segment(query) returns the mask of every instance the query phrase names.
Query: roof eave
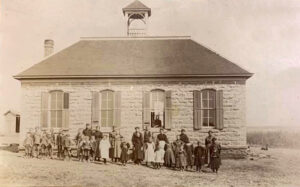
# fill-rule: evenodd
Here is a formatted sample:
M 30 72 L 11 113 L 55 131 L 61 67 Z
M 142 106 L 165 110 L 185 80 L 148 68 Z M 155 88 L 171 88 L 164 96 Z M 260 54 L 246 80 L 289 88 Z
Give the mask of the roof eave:
M 16 75 L 12 77 L 18 80 L 35 79 L 92 79 L 92 78 L 96 79 L 115 78 L 242 78 L 247 79 L 253 76 L 253 73 L 248 73 L 244 74 L 236 74 L 216 75 L 212 75 L 214 74 L 208 75 L 192 75 L 194 74 L 188 75 L 139 75 Z

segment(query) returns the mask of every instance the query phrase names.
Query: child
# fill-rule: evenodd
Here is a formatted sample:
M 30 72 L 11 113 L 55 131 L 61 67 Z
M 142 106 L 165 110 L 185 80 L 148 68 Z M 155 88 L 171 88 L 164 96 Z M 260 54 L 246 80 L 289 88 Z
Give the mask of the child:
M 160 169 L 162 164 L 164 163 L 164 156 L 165 152 L 164 149 L 166 142 L 164 141 L 159 141 L 158 143 L 157 150 L 155 152 L 155 167 L 156 169 Z
M 30 158 L 32 155 L 31 156 L 33 144 L 33 139 L 29 131 L 26 135 L 26 137 L 24 141 L 23 145 L 25 149 L 25 157 Z
M 104 160 L 105 165 L 108 158 L 109 160 L 109 150 L 111 146 L 107 135 L 104 135 L 104 137 L 100 142 L 101 158 L 105 159 Z
M 53 158 L 53 150 L 55 143 L 55 136 L 53 132 L 53 131 L 52 129 L 50 133 L 47 133 L 47 139 L 48 143 L 47 148 L 47 156 L 49 156 L 52 160 Z
M 186 153 L 184 149 L 184 145 L 181 145 L 180 149 L 177 156 L 178 156 L 177 162 L 178 160 L 178 166 L 181 172 L 182 171 L 183 171 L 186 166 L 187 166 L 186 159 Z
M 201 169 L 205 155 L 205 148 L 201 146 L 199 141 L 198 141 L 194 151 L 194 162 L 196 167 L 196 171 L 202 172 L 201 171 Z
M 63 148 L 62 150 L 63 144 L 63 132 L 61 129 L 58 134 L 56 139 L 57 151 L 57 156 L 60 160 L 63 156 Z
M 82 161 L 84 160 L 88 162 L 90 161 L 90 156 L 91 144 L 89 138 L 89 136 L 84 136 L 82 143 L 83 156 Z
M 90 159 L 91 161 L 95 160 L 95 156 L 97 145 L 97 143 L 94 136 L 92 136 L 91 139 L 91 146 L 90 155 Z
M 210 150 L 211 162 L 210 166 L 212 170 L 212 171 L 217 173 L 221 163 L 220 152 L 221 154 L 221 148 L 220 144 L 219 144 L 215 141 L 218 140 L 214 137 L 212 140 L 212 143 L 209 150 Z
M 194 161 L 194 155 L 193 150 L 194 152 L 193 144 L 189 142 L 185 144 L 184 147 L 186 154 L 186 159 L 187 163 L 186 170 L 188 170 L 189 165 L 191 169 L 193 169 Z
M 176 138 L 177 138 L 176 141 L 173 142 L 174 151 L 175 157 L 175 162 L 176 168 L 182 169 L 181 168 L 181 164 L 180 157 L 181 147 L 183 146 L 183 142 L 180 139 L 180 135 L 177 135 Z
M 78 160 L 82 160 L 81 159 L 83 155 L 83 151 L 81 147 L 81 143 L 83 139 L 83 136 L 82 129 L 78 129 L 78 132 L 76 136 L 75 137 L 75 141 L 77 149 L 77 156 Z
M 39 127 L 37 127 L 36 126 L 35 131 L 33 134 L 33 143 L 34 141 L 33 148 L 33 156 L 37 158 L 38 158 L 40 153 L 40 149 L 41 137 Z
M 152 143 L 152 138 L 150 137 L 148 141 L 147 143 L 146 141 L 145 152 L 145 156 L 144 161 L 146 162 L 146 166 L 148 166 L 149 161 L 152 165 L 154 163 L 155 155 L 154 150 L 155 146 L 153 142 Z
M 120 159 L 123 166 L 126 166 L 126 164 L 128 160 L 128 151 L 130 147 L 129 143 L 125 142 L 123 137 L 122 136 L 121 141 L 122 141 L 120 146 L 121 148 L 121 154 Z
M 44 131 L 41 137 L 40 150 L 41 151 L 40 154 L 42 157 L 43 158 L 45 158 L 47 154 L 46 151 L 47 153 L 48 139 L 46 135 L 46 132 Z
M 67 157 L 68 161 L 70 160 L 71 156 L 71 147 L 72 143 L 70 137 L 70 136 L 67 132 L 66 134 L 63 142 L 64 152 L 64 159 L 65 161 Z
M 175 158 L 173 150 L 171 145 L 170 144 L 166 144 L 165 149 L 165 157 L 164 155 L 165 166 L 170 168 L 171 167 L 175 165 Z

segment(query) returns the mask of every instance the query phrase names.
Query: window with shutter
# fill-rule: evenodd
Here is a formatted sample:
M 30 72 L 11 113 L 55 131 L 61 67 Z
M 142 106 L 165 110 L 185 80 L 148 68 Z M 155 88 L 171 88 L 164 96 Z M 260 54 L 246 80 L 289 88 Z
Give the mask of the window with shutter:
M 201 91 L 201 110 L 202 126 L 205 127 L 215 127 L 216 125 L 216 91 L 211 89 L 206 89 Z
M 100 113 L 101 117 L 101 126 L 104 127 L 112 127 L 114 124 L 114 116 L 115 118 L 114 109 L 114 101 L 115 103 L 114 91 L 110 90 L 103 90 L 105 91 L 101 91 L 101 109 Z
M 63 101 L 64 102 L 63 115 L 63 126 L 64 128 L 68 128 L 69 126 L 69 93 L 66 93 L 65 91 Z
M 48 126 L 48 111 L 49 105 L 48 107 L 49 101 L 48 103 L 49 97 L 49 93 L 47 92 L 42 92 L 41 99 L 41 118 L 40 123 L 42 124 L 40 124 L 42 128 L 47 128 Z
M 145 126 L 149 126 L 151 121 L 150 112 L 151 114 L 150 109 L 150 92 L 148 91 L 144 91 L 143 94 L 143 105 L 142 103 L 143 111 L 143 125 Z
M 151 91 L 151 101 L 150 105 L 151 113 L 151 126 L 152 128 L 156 128 L 165 127 L 165 108 L 166 94 L 164 90 L 156 89 Z
M 61 91 L 51 91 L 50 94 L 50 122 L 51 128 L 62 128 L 63 126 L 63 92 Z
M 172 127 L 172 106 L 171 91 L 166 91 L 165 94 L 166 98 L 165 99 L 165 126 L 164 124 L 165 129 L 166 129 L 170 130 Z
M 99 118 L 100 114 L 99 116 L 100 111 L 99 106 L 100 101 L 99 100 L 99 92 L 94 91 L 90 94 L 92 94 L 91 109 L 91 122 L 92 126 L 100 125 L 99 124 L 100 120 Z
M 216 128 L 222 130 L 224 128 L 223 119 L 223 92 L 222 90 L 218 90 L 216 94 Z
M 202 124 L 201 111 L 201 92 L 197 90 L 196 90 L 194 91 L 193 92 L 193 109 L 194 119 L 193 117 L 194 121 L 194 129 L 197 130 L 201 129 Z
M 115 94 L 114 110 L 114 126 L 119 127 L 121 126 L 121 93 L 120 91 L 116 91 Z

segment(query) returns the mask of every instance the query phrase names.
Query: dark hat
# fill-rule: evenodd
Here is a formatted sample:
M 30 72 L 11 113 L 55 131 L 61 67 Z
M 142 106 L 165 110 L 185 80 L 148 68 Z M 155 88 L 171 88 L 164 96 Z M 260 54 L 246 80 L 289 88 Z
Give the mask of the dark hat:
M 135 129 L 139 129 L 141 127 L 135 127 Z
M 213 137 L 212 140 L 213 141 L 217 140 L 217 138 Z
M 185 129 L 181 129 L 181 132 L 185 132 Z
M 212 130 L 209 130 L 208 133 L 212 133 Z
M 160 130 L 164 130 L 165 129 L 161 127 Z

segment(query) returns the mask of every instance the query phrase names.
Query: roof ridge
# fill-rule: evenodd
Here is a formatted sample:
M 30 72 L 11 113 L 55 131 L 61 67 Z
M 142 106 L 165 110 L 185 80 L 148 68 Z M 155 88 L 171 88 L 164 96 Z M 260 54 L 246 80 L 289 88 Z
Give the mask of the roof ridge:
M 171 40 L 178 39 L 183 39 L 188 40 L 186 39 L 191 39 L 191 36 L 142 36 L 138 37 L 80 37 L 80 40 L 163 40 L 167 39 Z

